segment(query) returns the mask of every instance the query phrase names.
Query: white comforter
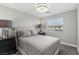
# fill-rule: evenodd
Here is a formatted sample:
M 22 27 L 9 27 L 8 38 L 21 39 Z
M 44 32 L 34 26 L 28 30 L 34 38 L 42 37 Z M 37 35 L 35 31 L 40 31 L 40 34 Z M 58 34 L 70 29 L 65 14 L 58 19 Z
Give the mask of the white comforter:
M 21 48 L 27 53 L 33 55 L 40 55 L 47 54 L 45 55 L 49 54 L 53 54 L 55 51 L 59 46 L 60 42 L 58 38 L 54 37 L 47 36 L 39 35 L 34 35 L 36 36 L 22 38 L 19 39 L 19 43 Z

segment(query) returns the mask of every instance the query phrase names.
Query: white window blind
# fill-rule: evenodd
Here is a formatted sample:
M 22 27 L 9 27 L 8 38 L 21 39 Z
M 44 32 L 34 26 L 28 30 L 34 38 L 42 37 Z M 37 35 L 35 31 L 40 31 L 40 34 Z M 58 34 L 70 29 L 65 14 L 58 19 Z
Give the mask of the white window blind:
M 63 18 L 55 18 L 47 20 L 47 28 L 50 29 L 57 31 L 59 31 L 63 30 Z

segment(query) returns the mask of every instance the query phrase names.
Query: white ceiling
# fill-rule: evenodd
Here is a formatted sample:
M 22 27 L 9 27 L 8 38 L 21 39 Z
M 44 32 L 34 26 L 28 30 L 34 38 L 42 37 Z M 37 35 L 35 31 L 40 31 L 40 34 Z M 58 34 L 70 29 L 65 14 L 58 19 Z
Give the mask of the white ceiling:
M 44 17 L 52 15 L 59 13 L 64 12 L 71 10 L 76 9 L 78 5 L 77 3 L 49 3 L 49 12 L 43 13 L 41 13 L 37 12 L 35 8 L 36 4 L 37 3 L 3 3 L 1 4 L 0 5 L 1 5 L 11 8 L 25 12 L 33 15 L 39 17 Z

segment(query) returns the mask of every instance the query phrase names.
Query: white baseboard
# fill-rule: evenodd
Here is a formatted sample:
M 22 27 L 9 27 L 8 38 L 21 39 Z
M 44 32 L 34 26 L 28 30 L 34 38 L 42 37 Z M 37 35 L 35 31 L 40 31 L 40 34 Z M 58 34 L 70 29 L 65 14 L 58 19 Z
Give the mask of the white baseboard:
M 59 42 L 62 44 L 73 47 L 77 48 L 77 45 L 67 43 L 63 42 Z

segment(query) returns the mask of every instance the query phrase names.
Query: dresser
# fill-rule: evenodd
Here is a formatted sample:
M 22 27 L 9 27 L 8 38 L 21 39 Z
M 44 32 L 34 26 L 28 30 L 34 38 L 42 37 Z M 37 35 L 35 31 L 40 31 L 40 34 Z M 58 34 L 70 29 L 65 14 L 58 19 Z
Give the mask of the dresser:
M 5 39 L 0 37 L 0 55 L 4 55 L 16 53 L 17 49 L 16 51 L 16 44 L 15 37 L 11 37 L 5 38 Z

